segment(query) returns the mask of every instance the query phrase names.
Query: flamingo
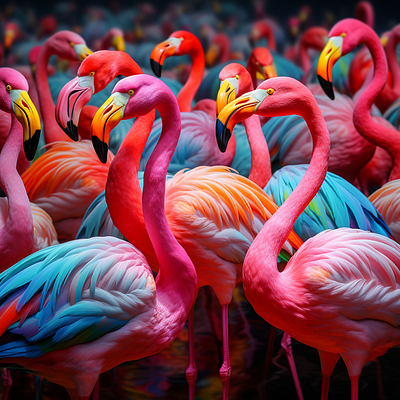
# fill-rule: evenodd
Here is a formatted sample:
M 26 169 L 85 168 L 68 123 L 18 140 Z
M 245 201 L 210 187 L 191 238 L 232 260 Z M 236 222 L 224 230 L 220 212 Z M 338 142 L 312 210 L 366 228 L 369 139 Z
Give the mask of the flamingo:
M 219 372 L 223 383 L 223 398 L 227 400 L 230 374 L 228 330 L 228 306 L 231 301 L 235 286 L 241 279 L 241 262 L 249 245 L 265 221 L 277 208 L 257 185 L 225 168 L 227 167 L 198 167 L 189 171 L 181 171 L 168 181 L 166 192 L 166 202 L 167 218 L 175 236 L 188 253 L 196 268 L 198 279 L 198 287 L 209 285 L 213 288 L 223 309 L 223 364 Z M 141 151 L 145 145 L 151 126 L 147 123 L 146 127 L 128 133 L 110 167 L 105 196 L 110 214 L 115 225 L 123 236 L 140 249 L 145 255 L 153 269 L 159 268 L 143 222 L 142 211 L 142 199 L 138 176 L 138 169 Z M 124 116 L 124 105 L 128 98 L 126 93 L 119 93 L 117 84 L 112 95 L 98 111 L 92 123 L 93 144 L 100 159 L 103 159 L 110 131 Z M 193 318 L 192 313 L 189 322 L 189 364 L 187 375 L 190 391 L 190 399 L 194 399 L 194 386 L 197 374 L 193 356 Z M 284 260 L 302 241 L 293 233 L 281 256 Z M 116 174 L 117 165 L 128 172 L 131 184 L 128 188 Z M 151 82 L 158 81 L 154 77 Z
M 165 178 L 170 157 L 177 142 L 180 131 L 179 109 L 174 96 L 162 82 L 149 82 L 148 76 L 140 75 L 138 79 L 122 82 L 117 87 L 123 94 L 133 89 L 137 94 L 130 97 L 125 108 L 125 113 L 131 117 L 147 114 L 156 106 L 165 122 L 161 139 L 145 173 L 143 216 L 161 269 L 155 281 L 144 255 L 127 242 L 111 237 L 79 240 L 41 250 L 17 263 L 0 276 L 1 319 L 0 330 L 2 337 L 0 348 L 0 364 L 16 364 L 66 388 L 72 399 L 88 400 L 99 374 L 123 362 L 140 358 L 157 353 L 173 341 L 182 329 L 193 302 L 196 286 L 196 273 L 192 263 L 171 232 L 166 219 L 164 205 Z
M 370 51 L 374 64 L 374 77 L 358 99 L 354 111 L 354 123 L 361 134 L 368 140 L 378 146 L 383 148 L 389 153 L 392 160 L 392 167 L 389 177 L 389 184 L 370 196 L 371 201 L 382 214 L 391 229 L 396 240 L 400 239 L 398 226 L 400 221 L 396 197 L 397 187 L 400 183 L 400 163 L 397 131 L 379 123 L 371 117 L 369 110 L 374 100 L 386 83 L 388 67 L 383 49 L 378 37 L 372 29 L 362 22 L 350 19 L 346 19 L 335 25 L 330 32 L 330 40 L 321 54 L 318 66 L 318 74 L 321 85 L 329 97 L 333 96 L 331 88 L 332 65 L 341 54 L 345 54 L 361 43 L 365 44 Z
M 385 222 L 377 211 L 363 194 L 351 184 L 333 173 L 328 172 L 321 188 L 311 203 L 295 222 L 294 230 L 304 242 L 324 230 L 342 227 L 357 228 L 371 231 L 391 238 L 391 233 Z M 251 153 L 251 167 L 249 179 L 255 181 L 280 207 L 286 199 L 298 184 L 307 169 L 307 165 L 287 166 L 277 171 L 272 176 L 268 148 L 257 116 L 255 115 L 243 121 L 249 141 Z M 220 74 L 221 86 L 217 99 L 217 114 L 221 111 L 225 105 L 245 93 L 253 90 L 248 71 L 239 64 L 232 63 L 223 69 Z M 220 150 L 224 151 L 229 137 L 216 136 Z
M 358 379 L 364 365 L 400 342 L 399 313 L 400 265 L 400 245 L 391 239 L 378 234 L 345 228 L 324 231 L 304 243 L 280 273 L 277 267 L 277 256 L 295 221 L 320 188 L 327 172 L 330 147 L 329 133 L 321 112 L 311 92 L 299 82 L 287 77 L 277 77 L 262 83 L 255 91 L 247 93 L 225 107 L 218 116 L 222 119 L 218 131 L 231 130 L 236 123 L 254 114 L 273 116 L 295 113 L 301 115 L 306 121 L 313 137 L 314 149 L 309 168 L 297 187 L 281 207 L 264 226 L 248 250 L 243 265 L 243 286 L 246 297 L 260 316 L 301 342 L 317 349 L 320 355 L 323 377 L 321 400 L 326 400 L 328 395 L 329 379 L 335 365 L 340 357 L 344 359 L 351 381 L 351 400 L 358 400 Z M 336 35 L 344 30 L 336 30 L 340 22 L 332 30 Z M 230 115 L 227 125 L 223 123 L 225 115 Z

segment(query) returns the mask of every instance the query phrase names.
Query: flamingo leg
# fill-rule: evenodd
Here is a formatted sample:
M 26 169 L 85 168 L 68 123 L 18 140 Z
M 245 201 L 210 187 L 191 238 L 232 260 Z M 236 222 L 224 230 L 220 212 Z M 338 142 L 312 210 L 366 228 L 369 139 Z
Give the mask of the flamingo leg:
M 292 352 L 291 340 L 291 336 L 284 332 L 283 337 L 281 341 L 281 345 L 285 352 L 289 365 L 294 382 L 297 394 L 299 400 L 304 400 L 296 368 Z
M 359 376 L 352 376 L 350 377 L 351 383 L 351 400 L 358 400 L 358 384 Z
M 271 325 L 270 330 L 269 338 L 267 347 L 266 356 L 265 360 L 261 386 L 262 388 L 261 396 L 261 400 L 266 400 L 267 396 L 266 395 L 265 385 L 266 379 L 269 373 L 270 367 L 272 363 L 272 358 L 274 345 L 276 334 L 276 329 L 275 327 Z
M 345 363 L 350 377 L 351 383 L 351 400 L 358 400 L 358 386 L 359 376 L 361 375 L 362 369 L 367 362 L 369 358 L 370 354 L 366 352 L 355 352 L 350 354 L 346 353 L 341 354 L 342 357 Z
M 330 353 L 320 350 L 318 350 L 320 358 L 321 364 L 321 368 L 323 376 L 321 394 L 321 400 L 327 400 L 328 398 L 329 387 L 330 379 L 331 375 L 336 364 L 340 357 L 339 354 Z
M 229 392 L 229 382 L 231 374 L 231 368 L 229 354 L 229 344 L 228 311 L 228 304 L 224 304 L 226 305 L 222 305 L 222 317 L 223 339 L 223 363 L 221 367 L 219 372 L 220 376 L 223 386 L 223 400 L 228 400 Z
M 195 363 L 194 346 L 194 301 L 189 313 L 188 320 L 188 325 L 189 347 L 189 363 L 188 367 L 186 371 L 186 377 L 188 382 L 189 388 L 189 400 L 194 400 L 195 386 L 196 381 L 197 377 L 197 368 Z
M 7 400 L 9 392 L 10 392 L 12 385 L 13 382 L 12 381 L 11 374 L 9 370 L 5 368 L 3 368 L 2 378 L 3 382 L 3 395 L 2 399 Z

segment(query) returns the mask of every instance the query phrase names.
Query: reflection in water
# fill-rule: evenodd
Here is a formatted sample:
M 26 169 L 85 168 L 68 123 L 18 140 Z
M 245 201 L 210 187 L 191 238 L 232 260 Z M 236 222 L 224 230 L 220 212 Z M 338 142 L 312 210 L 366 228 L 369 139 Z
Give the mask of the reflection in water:
M 244 297 L 242 288 L 236 288 L 233 303 L 229 306 L 230 350 L 232 370 L 229 396 L 229 400 L 296 400 L 297 396 L 284 352 L 280 347 L 281 331 L 277 333 L 272 364 L 270 371 L 264 384 L 262 378 L 270 326 L 256 314 Z M 158 399 L 179 400 L 188 399 L 188 389 L 185 376 L 188 360 L 187 329 L 184 329 L 175 341 L 160 353 L 150 357 L 118 366 L 115 370 L 101 375 L 100 388 L 100 400 L 137 400 Z M 222 362 L 221 308 L 212 290 L 206 288 L 201 290 L 195 308 L 195 340 L 198 375 L 196 386 L 196 400 L 213 400 L 222 398 L 222 387 L 218 372 Z M 394 348 L 376 361 L 366 365 L 360 378 L 359 393 L 360 400 L 398 400 L 400 388 L 400 348 Z M 316 350 L 293 340 L 293 352 L 305 400 L 320 400 L 321 376 L 318 354 Z M 10 400 L 27 400 L 35 399 L 35 379 L 31 375 L 13 371 L 14 385 L 9 395 Z M 331 382 L 329 400 L 350 398 L 350 381 L 343 362 L 339 362 L 335 369 Z M 43 389 L 43 400 L 67 400 L 69 397 L 64 389 L 52 383 L 46 383 Z

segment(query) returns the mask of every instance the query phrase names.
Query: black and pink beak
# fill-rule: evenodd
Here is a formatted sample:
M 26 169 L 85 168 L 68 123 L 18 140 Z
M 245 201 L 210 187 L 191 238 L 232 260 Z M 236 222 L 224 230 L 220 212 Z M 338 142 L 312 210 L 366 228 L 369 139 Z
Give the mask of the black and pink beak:
M 94 81 L 93 76 L 85 76 L 83 77 L 76 77 L 65 85 L 64 86 L 61 91 L 58 98 L 55 111 L 55 116 L 58 124 L 71 139 L 75 141 L 79 140 L 78 129 L 79 118 L 82 109 L 90 100 L 94 92 Z

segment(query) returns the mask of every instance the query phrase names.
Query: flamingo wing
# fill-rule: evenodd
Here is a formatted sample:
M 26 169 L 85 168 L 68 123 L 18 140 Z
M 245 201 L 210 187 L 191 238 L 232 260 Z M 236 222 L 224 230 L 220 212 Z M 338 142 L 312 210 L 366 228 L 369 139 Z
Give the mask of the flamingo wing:
M 331 314 L 333 318 L 339 314 L 351 320 L 376 320 L 385 322 L 396 327 L 400 326 L 400 245 L 396 242 L 389 238 L 369 232 L 345 228 L 325 231 L 307 241 L 291 260 L 287 266 L 288 272 L 293 266 L 292 273 L 296 273 L 296 269 L 300 268 L 303 278 L 303 284 L 308 286 L 307 290 L 313 294 L 308 299 L 315 302 L 315 307 L 320 307 L 325 316 Z
M 197 246 L 203 250 L 210 251 L 216 254 L 221 260 L 241 264 L 251 243 L 260 230 L 267 219 L 277 210 L 277 206 L 270 199 L 257 185 L 226 167 L 199 167 L 189 171 L 181 171 L 177 174 L 167 184 L 166 206 L 168 222 L 179 242 L 184 245 L 185 249 L 193 245 Z M 281 251 L 280 257 L 286 262 L 293 252 L 293 248 L 298 248 L 302 242 L 293 232 Z
M 320 232 L 327 229 L 335 229 L 343 227 L 356 228 L 377 233 L 391 238 L 391 233 L 389 228 L 380 214 L 367 198 L 357 189 L 344 179 L 332 173 L 328 172 L 320 190 L 308 206 L 295 222 L 294 231 L 305 241 Z M 299 165 L 297 166 L 286 166 L 275 173 L 264 190 L 273 200 L 280 207 L 297 186 L 307 170 L 308 165 Z
M 117 330 L 136 317 L 152 308 L 155 302 L 155 282 L 150 268 L 144 256 L 130 244 L 114 237 L 106 237 L 73 241 L 41 250 L 20 261 L 0 275 L 0 332 L 2 336 L 0 343 L 0 357 L 37 357 L 53 350 L 92 341 L 110 332 Z
M 51 217 L 42 209 L 35 204 L 31 203 L 31 210 L 33 219 L 35 240 L 36 244 L 35 243 L 36 250 L 51 246 L 59 243 L 57 239 L 57 233 L 54 227 Z

